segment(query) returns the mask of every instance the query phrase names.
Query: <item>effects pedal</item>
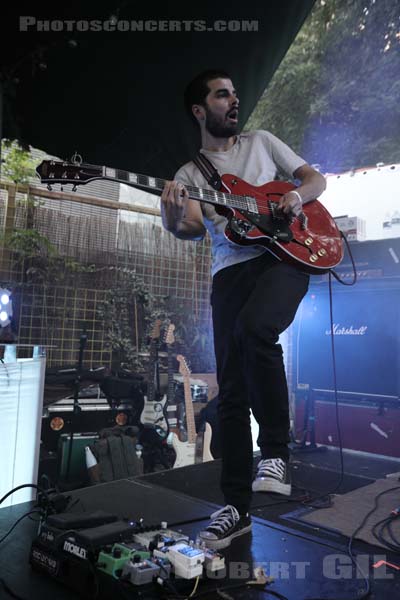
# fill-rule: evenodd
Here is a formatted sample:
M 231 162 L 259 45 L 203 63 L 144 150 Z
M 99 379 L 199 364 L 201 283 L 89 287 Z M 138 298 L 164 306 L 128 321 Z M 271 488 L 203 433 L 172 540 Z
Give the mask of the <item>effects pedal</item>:
M 202 575 L 203 571 L 203 565 L 205 558 L 204 553 L 201 549 L 183 542 L 180 542 L 171 546 L 165 546 L 159 549 L 155 549 L 153 554 L 157 557 L 167 559 L 171 562 L 175 576 L 184 578 L 185 579 L 191 579 Z
M 123 569 L 122 577 L 125 581 L 129 581 L 134 585 L 144 585 L 152 582 L 157 578 L 168 579 L 171 573 L 171 565 L 168 560 L 161 558 L 152 558 L 151 560 L 147 559 L 138 561 L 132 560 L 126 563 Z
M 131 544 L 121 544 L 117 543 L 112 546 L 106 546 L 99 554 L 96 565 L 98 569 L 117 579 L 121 577 L 125 565 L 131 561 L 136 562 L 140 562 L 150 558 L 150 552 L 140 544 L 133 543 Z

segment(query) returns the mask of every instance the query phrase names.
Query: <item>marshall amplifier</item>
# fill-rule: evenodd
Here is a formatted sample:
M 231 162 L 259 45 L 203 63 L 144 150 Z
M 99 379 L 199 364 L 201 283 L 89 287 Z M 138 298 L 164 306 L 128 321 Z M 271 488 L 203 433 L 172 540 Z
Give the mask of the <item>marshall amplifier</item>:
M 349 245 L 355 264 L 357 273 L 358 281 L 367 280 L 400 278 L 400 238 L 391 238 L 393 239 L 374 240 L 359 242 L 351 242 Z M 339 276 L 346 281 L 353 281 L 353 266 L 346 245 L 344 245 L 345 250 L 344 257 L 340 265 L 334 269 Z M 326 274 L 319 276 L 314 276 L 311 281 L 315 284 L 327 282 L 329 276 Z
M 393 406 L 399 406 L 400 384 L 400 278 L 376 280 L 364 280 L 351 287 L 346 287 L 337 283 L 333 284 L 333 330 L 336 358 L 337 386 L 340 399 L 349 398 L 354 402 L 368 400 L 386 400 Z M 331 342 L 331 332 L 328 285 L 321 285 L 318 281 L 316 285 L 312 285 L 298 312 L 292 331 L 293 346 L 292 357 L 292 383 L 294 390 L 305 386 L 324 394 L 327 400 L 333 400 L 334 381 L 333 376 Z

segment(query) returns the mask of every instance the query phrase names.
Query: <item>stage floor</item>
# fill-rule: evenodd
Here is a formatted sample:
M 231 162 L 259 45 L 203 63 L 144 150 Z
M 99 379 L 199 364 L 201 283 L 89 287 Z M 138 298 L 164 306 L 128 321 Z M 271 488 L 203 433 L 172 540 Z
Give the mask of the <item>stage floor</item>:
M 226 553 L 227 579 L 202 581 L 197 590 L 201 598 L 219 598 L 215 589 L 243 583 L 251 578 L 253 566 L 261 565 L 275 581 L 266 589 L 291 600 L 303 600 L 313 598 L 334 600 L 360 598 L 365 587 L 363 578 L 356 578 L 346 551 L 346 539 L 337 533 L 290 523 L 284 516 L 296 507 L 296 502 L 285 502 L 278 496 L 257 494 L 253 506 L 253 532 L 234 541 Z M 142 519 L 146 525 L 154 525 L 167 520 L 169 527 L 178 529 L 195 539 L 197 531 L 205 525 L 211 512 L 218 507 L 215 502 L 193 496 L 198 489 L 205 490 L 204 495 L 214 496 L 219 493 L 216 478 L 218 474 L 218 461 L 144 476 L 139 479 L 126 479 L 70 492 L 75 501 L 73 512 L 103 509 L 136 520 Z M 20 598 L 38 600 L 47 597 L 59 600 L 79 598 L 76 593 L 41 575 L 31 571 L 28 562 L 30 544 L 38 525 L 26 518 L 0 547 L 0 575 Z M 400 564 L 400 558 L 385 550 L 362 542 L 355 542 L 355 552 L 360 555 L 363 569 L 369 564 L 374 600 L 384 600 L 400 597 L 400 571 L 385 566 L 375 569 L 371 566 L 383 557 L 395 565 Z M 28 509 L 27 504 L 0 510 L 0 537 Z M 262 598 L 268 594 L 253 589 L 241 588 L 227 591 L 231 598 Z M 314 461 L 308 459 L 319 477 L 324 471 L 328 476 L 327 481 L 319 481 L 320 486 L 338 475 L 326 467 L 327 457 Z M 370 471 L 367 477 L 349 473 L 344 483 L 355 489 L 374 480 Z M 140 598 L 161 598 L 166 591 L 139 589 L 121 597 Z M 384 466 L 380 458 L 381 473 L 394 471 L 399 464 L 394 461 Z M 185 598 L 193 588 L 193 582 L 188 582 L 187 588 L 181 592 Z M 3 589 L 0 593 L 0 598 L 11 598 Z M 294 497 L 303 492 L 298 488 L 294 490 Z M 155 484 L 155 479 L 162 481 L 163 485 Z M 172 487 L 185 488 L 185 493 Z M 307 471 L 306 460 L 301 467 Z M 322 466 L 313 464 L 322 461 Z

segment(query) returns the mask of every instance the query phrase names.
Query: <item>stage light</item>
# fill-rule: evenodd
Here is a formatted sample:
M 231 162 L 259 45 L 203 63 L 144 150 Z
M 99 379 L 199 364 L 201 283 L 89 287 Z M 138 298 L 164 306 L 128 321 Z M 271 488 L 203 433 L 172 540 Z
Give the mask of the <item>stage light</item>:
M 11 318 L 13 313 L 12 306 L 11 293 L 9 290 L 0 288 L 0 327 L 4 327 L 8 326 L 11 322 Z

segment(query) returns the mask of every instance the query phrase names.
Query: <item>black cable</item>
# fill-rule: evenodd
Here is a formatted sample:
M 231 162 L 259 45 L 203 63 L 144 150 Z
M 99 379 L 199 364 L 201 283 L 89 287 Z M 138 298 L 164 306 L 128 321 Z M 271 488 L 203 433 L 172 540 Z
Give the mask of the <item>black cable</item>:
M 246 588 L 247 590 L 253 588 L 253 585 L 249 584 L 249 582 L 244 583 L 223 586 L 212 589 L 202 591 L 195 594 L 191 596 L 190 600 L 195 599 L 209 595 L 214 594 L 212 597 L 215 598 L 215 593 L 222 592 L 242 589 Z M 254 586 L 254 589 L 265 594 L 274 596 L 280 600 L 288 600 L 288 598 L 280 593 L 270 589 L 262 588 Z
M 336 363 L 336 355 L 334 338 L 333 321 L 332 275 L 336 278 L 338 282 L 344 285 L 350 286 L 355 284 L 357 280 L 357 274 L 354 259 L 352 255 L 350 247 L 346 238 L 341 231 L 341 235 L 345 242 L 352 263 L 354 276 L 353 282 L 347 283 L 340 279 L 337 274 L 330 270 L 328 279 L 329 287 L 330 315 L 332 366 L 333 372 L 335 411 L 340 457 L 340 475 L 339 480 L 335 488 L 329 493 L 315 497 L 309 501 L 313 503 L 320 498 L 329 497 L 328 505 L 324 506 L 314 506 L 306 502 L 303 504 L 313 508 L 328 508 L 332 503 L 331 496 L 335 494 L 340 488 L 344 479 L 344 464 L 342 438 L 340 425 L 337 378 Z M 363 522 L 350 538 L 347 550 L 349 556 L 357 571 L 362 575 L 365 582 L 366 589 L 362 596 L 357 595 L 357 600 L 362 600 L 370 596 L 371 590 L 369 575 L 363 572 L 352 552 L 352 545 L 354 537 L 362 527 L 369 516 L 370 512 Z M 326 598 L 308 598 L 305 600 L 329 600 Z
M 166 577 L 167 578 L 163 579 L 163 583 L 169 588 L 178 600 L 186 600 L 186 596 L 181 596 L 176 588 L 170 579 L 170 574 L 160 562 L 159 566 L 161 570 L 165 573 Z
M 337 274 L 330 268 L 328 277 L 329 293 L 329 305 L 331 336 L 331 346 L 332 362 L 334 389 L 335 411 L 340 457 L 340 475 L 338 483 L 332 491 L 319 495 L 303 503 L 311 508 L 329 508 L 332 504 L 330 497 L 336 493 L 340 488 L 344 479 L 344 468 L 343 451 L 342 438 L 340 426 L 338 394 L 336 363 L 336 356 L 333 326 L 334 326 L 333 313 L 332 275 L 336 278 L 340 284 L 350 286 L 354 285 L 357 281 L 357 273 L 354 260 L 349 243 L 345 235 L 340 231 L 341 236 L 345 243 L 352 263 L 354 277 L 352 282 L 348 283 L 339 278 Z M 313 506 L 308 503 L 329 496 L 328 504 L 324 506 Z
M 370 593 L 370 582 L 361 569 L 355 559 L 352 552 L 352 546 L 355 538 L 358 533 L 364 526 L 368 520 L 368 518 L 376 511 L 379 502 L 379 498 L 388 493 L 392 491 L 400 490 L 400 486 L 396 486 L 398 487 L 391 488 L 380 493 L 375 497 L 374 501 L 374 505 L 372 509 L 365 515 L 362 521 L 355 530 L 352 534 L 349 539 L 348 548 L 348 553 L 351 559 L 360 573 L 362 574 L 368 585 L 365 594 L 357 600 L 362 600 L 363 598 L 367 598 Z M 309 600 L 320 600 L 318 599 L 306 599 Z
M 36 489 L 45 496 L 46 500 L 49 505 L 50 501 L 47 491 L 35 484 L 23 484 L 14 488 L 3 496 L 0 500 L 0 506 L 6 499 L 6 498 L 14 493 L 19 490 L 27 487 L 31 487 Z
M 329 306 L 331 333 L 331 347 L 334 389 L 335 411 L 339 446 L 340 458 L 340 475 L 338 483 L 333 490 L 312 497 L 308 500 L 301 502 L 305 506 L 317 509 L 330 508 L 332 504 L 331 496 L 337 493 L 343 483 L 344 477 L 344 464 L 342 438 L 340 426 L 338 394 L 336 364 L 336 358 L 333 327 L 333 306 L 332 283 L 332 276 L 336 278 L 338 282 L 343 285 L 350 286 L 354 285 L 357 281 L 357 273 L 354 259 L 346 236 L 340 230 L 340 234 L 346 245 L 352 264 L 354 277 L 352 282 L 348 283 L 343 280 L 330 268 L 328 276 L 329 294 Z M 327 503 L 323 505 L 313 506 L 314 502 L 324 498 L 328 498 Z
M 340 231 L 340 234 L 345 243 L 346 247 L 352 263 L 354 277 L 352 282 L 346 282 L 342 279 L 331 269 L 330 269 L 329 273 L 332 274 L 339 283 L 346 286 L 351 286 L 356 284 L 358 278 L 355 264 L 353 256 L 351 250 L 350 246 L 346 237 L 343 233 L 344 232 Z
M 0 578 L 0 582 L 8 595 L 17 600 L 26 600 L 26 599 L 18 595 L 11 589 L 3 578 Z
M 337 493 L 343 483 L 344 477 L 344 464 L 342 438 L 340 426 L 337 379 L 336 364 L 336 357 L 333 326 L 333 306 L 332 283 L 332 275 L 336 278 L 338 282 L 344 285 L 351 286 L 357 282 L 357 272 L 353 256 L 349 244 L 345 235 L 340 231 L 341 236 L 345 243 L 352 263 L 354 276 L 352 282 L 348 283 L 341 280 L 335 272 L 330 268 L 328 277 L 329 293 L 329 305 L 331 336 L 331 348 L 334 389 L 335 411 L 340 457 L 340 475 L 338 483 L 333 490 L 320 494 L 301 503 L 305 506 L 317 509 L 330 508 L 332 504 L 331 496 Z M 313 506 L 314 501 L 329 497 L 327 503 L 323 505 Z
M 352 282 L 348 283 L 339 278 L 337 274 L 330 268 L 328 276 L 329 296 L 329 307 L 331 334 L 331 349 L 334 390 L 335 412 L 340 458 L 340 475 L 338 483 L 332 491 L 316 496 L 303 503 L 306 507 L 319 509 L 328 508 L 332 506 L 331 496 L 337 493 L 343 483 L 344 477 L 344 464 L 342 438 L 340 425 L 338 393 L 336 362 L 336 356 L 334 336 L 333 302 L 332 285 L 332 276 L 334 276 L 341 285 L 352 286 L 357 282 L 357 273 L 354 260 L 349 243 L 345 235 L 340 231 L 341 236 L 345 243 L 352 263 L 354 277 Z M 326 505 L 313 506 L 314 501 L 328 497 L 328 501 Z
M 26 513 L 19 518 L 12 526 L 9 530 L 0 540 L 0 544 L 9 536 L 14 529 L 23 519 L 32 514 L 43 514 L 42 511 L 38 510 L 33 510 Z
M 336 424 L 338 436 L 338 440 L 340 459 L 340 473 L 339 480 L 334 488 L 330 491 L 312 497 L 308 500 L 302 502 L 303 505 L 309 508 L 322 509 L 332 507 L 332 501 L 331 497 L 338 492 L 344 481 L 344 463 L 342 437 L 340 425 L 338 393 L 336 362 L 336 354 L 333 327 L 334 326 L 333 313 L 332 276 L 333 272 L 329 271 L 328 283 L 329 285 L 329 307 L 331 334 L 331 344 L 332 364 L 333 374 L 334 394 L 335 408 Z M 328 498 L 327 503 L 322 505 L 315 506 L 314 502 L 324 498 Z M 356 274 L 354 261 L 351 256 L 353 262 L 355 277 L 353 283 L 344 285 L 354 285 L 357 279 Z M 347 243 L 346 238 L 342 235 Z M 352 252 L 349 250 L 350 256 Z
M 393 518 L 388 522 L 387 527 L 389 535 L 393 542 L 396 547 L 397 547 L 398 551 L 400 551 L 400 540 L 397 539 L 393 531 L 392 526 L 393 522 L 398 518 L 398 516 Z
M 395 538 L 394 533 L 391 528 L 392 522 L 398 518 L 398 515 L 395 516 L 391 515 L 375 524 L 372 530 L 372 534 L 378 542 L 390 549 L 395 553 L 400 553 L 400 545 L 399 541 Z M 384 538 L 386 527 L 393 542 L 390 542 Z M 376 530 L 380 527 L 379 531 Z

